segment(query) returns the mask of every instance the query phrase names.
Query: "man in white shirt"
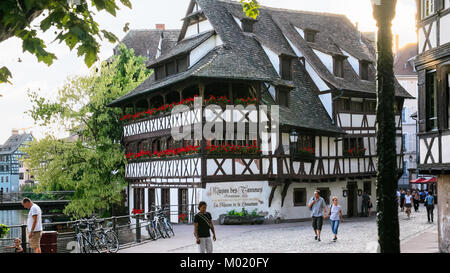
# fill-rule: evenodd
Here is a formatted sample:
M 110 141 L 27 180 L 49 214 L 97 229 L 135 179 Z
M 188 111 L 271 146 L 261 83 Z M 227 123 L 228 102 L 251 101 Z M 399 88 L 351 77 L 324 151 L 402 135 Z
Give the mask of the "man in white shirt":
M 42 234 L 42 212 L 39 206 L 35 204 L 28 198 L 24 198 L 22 202 L 23 207 L 30 210 L 27 221 L 27 227 L 29 243 L 31 248 L 33 248 L 35 253 L 41 253 L 40 241 Z

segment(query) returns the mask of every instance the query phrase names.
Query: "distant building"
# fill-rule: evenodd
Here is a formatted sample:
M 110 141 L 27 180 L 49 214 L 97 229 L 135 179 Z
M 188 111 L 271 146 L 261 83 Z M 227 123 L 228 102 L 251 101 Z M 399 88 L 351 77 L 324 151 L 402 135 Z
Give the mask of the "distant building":
M 350 217 L 360 215 L 363 191 L 375 196 L 376 182 L 376 54 L 372 41 L 365 38 L 345 16 L 332 14 L 261 7 L 258 20 L 246 18 L 238 1 L 192 0 L 183 22 L 182 29 L 175 45 L 167 50 L 161 45 L 162 54 L 147 65 L 155 72 L 134 90 L 109 104 L 123 109 L 123 143 L 129 160 L 125 169 L 125 177 L 129 184 L 129 209 L 139 209 L 149 212 L 154 204 L 169 209 L 171 222 L 178 222 L 183 214 L 192 215 L 199 201 L 206 201 L 214 220 L 232 210 L 255 210 L 270 219 L 292 220 L 310 218 L 307 202 L 317 188 L 328 204 L 333 196 L 339 196 L 343 212 Z M 266 125 L 267 132 L 258 132 L 253 137 L 248 130 L 239 128 L 233 112 L 224 107 L 250 100 L 258 110 L 279 107 L 279 128 Z M 402 176 L 403 167 L 401 110 L 405 99 L 412 98 L 400 84 L 395 81 L 396 156 L 398 178 Z M 229 136 L 213 138 L 203 137 L 175 140 L 170 131 L 185 126 L 189 136 L 198 132 L 195 126 L 202 127 L 208 121 L 230 128 Z M 197 96 L 206 104 L 217 98 L 225 98 L 216 117 L 208 109 L 188 107 L 180 116 L 163 111 L 170 104 L 192 100 Z M 249 109 L 242 119 L 246 123 L 270 119 Z M 152 115 L 131 120 L 125 117 L 144 112 Z M 193 153 L 174 155 L 173 150 L 188 149 Z M 261 152 L 248 152 L 247 147 L 263 148 Z M 164 44 L 164 40 L 157 37 L 153 44 Z
M 18 130 L 13 129 L 11 137 L 2 145 L 0 147 L 0 192 L 6 193 L 13 192 L 18 192 L 20 189 L 21 180 L 23 184 L 27 181 L 31 181 L 30 171 L 23 164 L 21 160 L 25 157 L 25 154 L 20 151 L 20 148 L 26 145 L 34 139 L 31 134 L 19 134 Z
M 449 208 L 450 196 L 450 71 L 450 0 L 416 0 L 417 8 L 417 29 L 419 40 L 418 47 L 419 53 L 415 60 L 415 67 L 418 72 L 419 85 L 418 94 L 419 146 L 419 159 L 418 169 L 420 174 L 438 176 L 437 182 L 438 220 L 439 248 L 441 252 L 450 253 L 450 212 Z
M 142 56 L 147 58 L 147 63 L 150 63 L 160 56 L 162 51 L 166 51 L 174 46 L 177 42 L 181 30 L 166 30 L 164 24 L 157 24 L 155 29 L 130 30 L 126 35 L 120 42 L 124 44 L 129 48 L 133 48 L 136 56 Z M 113 51 L 115 56 L 119 53 L 117 45 Z
M 399 187 L 405 188 L 409 187 L 409 181 L 417 178 L 416 170 L 417 166 L 416 160 L 417 146 L 416 142 L 417 132 L 417 122 L 410 116 L 417 112 L 417 103 L 418 77 L 414 65 L 414 60 L 418 53 L 417 43 L 411 43 L 400 49 L 397 48 L 394 61 L 394 72 L 398 81 L 415 99 L 405 100 L 402 111 L 403 138 L 404 158 L 404 172 L 399 181 Z

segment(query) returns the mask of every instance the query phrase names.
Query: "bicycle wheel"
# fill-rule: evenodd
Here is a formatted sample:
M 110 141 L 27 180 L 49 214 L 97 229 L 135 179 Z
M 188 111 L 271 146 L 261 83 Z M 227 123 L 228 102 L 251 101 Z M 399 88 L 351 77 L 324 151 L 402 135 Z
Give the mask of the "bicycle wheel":
M 108 251 L 111 253 L 117 253 L 117 252 L 119 248 L 119 241 L 117 235 L 111 229 L 104 234 L 105 238 L 105 243 L 107 251 Z
M 156 232 L 156 230 L 153 224 L 153 222 L 150 222 L 147 226 L 147 228 L 146 226 L 149 235 L 152 240 L 154 240 L 158 239 Z
M 166 219 L 165 220 L 165 226 L 168 233 L 169 237 L 171 237 L 175 235 L 174 232 L 172 224 Z
M 162 238 L 165 238 L 170 237 L 167 232 L 164 224 L 162 221 L 159 221 L 157 224 L 159 232 L 160 232 Z
M 84 238 L 80 236 L 77 236 L 77 243 L 78 253 L 86 253 L 85 249 Z

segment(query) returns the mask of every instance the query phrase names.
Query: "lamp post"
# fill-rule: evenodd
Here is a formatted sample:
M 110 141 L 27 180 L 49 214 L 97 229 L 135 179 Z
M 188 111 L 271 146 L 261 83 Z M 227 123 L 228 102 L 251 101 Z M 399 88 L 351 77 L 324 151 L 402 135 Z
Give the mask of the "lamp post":
M 394 112 L 395 94 L 393 64 L 393 37 L 391 28 L 393 19 L 395 16 L 395 9 L 397 0 L 372 0 L 373 14 L 377 22 L 378 29 L 377 50 L 377 112 L 376 116 L 377 124 L 377 212 L 378 237 L 381 253 L 400 253 L 398 210 L 396 191 L 398 184 L 397 175 L 395 114 Z
M 298 140 L 298 134 L 294 129 L 290 134 L 290 140 L 291 146 L 290 144 L 291 148 L 290 150 L 291 152 L 291 156 L 294 156 L 295 148 L 297 146 L 295 146 Z

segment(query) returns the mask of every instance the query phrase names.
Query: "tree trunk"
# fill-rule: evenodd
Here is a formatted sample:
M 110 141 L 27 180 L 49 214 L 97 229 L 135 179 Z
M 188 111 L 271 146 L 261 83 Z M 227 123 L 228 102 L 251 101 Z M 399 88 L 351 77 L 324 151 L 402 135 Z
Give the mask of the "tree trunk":
M 374 5 L 374 16 L 377 21 L 378 31 L 377 54 L 378 52 L 377 63 L 377 153 L 378 164 L 377 179 L 377 205 L 378 211 L 377 216 L 378 232 L 380 248 L 382 253 L 399 253 L 400 251 L 398 214 L 396 190 L 398 186 L 397 176 L 396 149 L 396 135 L 394 105 L 395 101 L 395 94 L 393 64 L 393 43 L 391 25 L 392 20 L 395 15 L 396 0 L 381 0 L 381 5 Z

